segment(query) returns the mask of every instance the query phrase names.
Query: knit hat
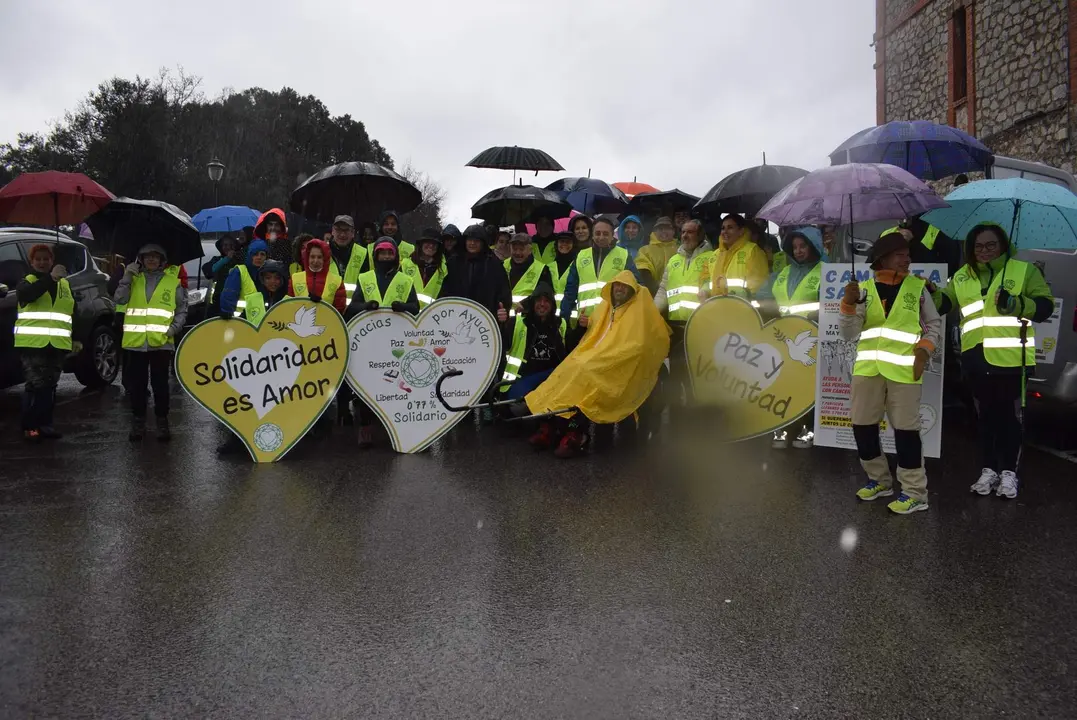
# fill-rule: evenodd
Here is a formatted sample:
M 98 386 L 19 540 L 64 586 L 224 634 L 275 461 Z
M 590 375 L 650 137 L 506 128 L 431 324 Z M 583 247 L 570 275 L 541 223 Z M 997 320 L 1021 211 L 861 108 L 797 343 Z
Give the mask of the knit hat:
M 869 263 L 872 269 L 877 269 L 877 264 L 879 260 L 896 251 L 909 249 L 909 242 L 900 232 L 890 232 L 883 235 L 876 241 L 871 249 L 869 256 Z
M 389 250 L 393 252 L 395 257 L 397 251 L 397 247 L 393 241 L 389 238 L 384 236 L 376 241 L 374 248 L 375 256 L 378 251 L 385 250 Z

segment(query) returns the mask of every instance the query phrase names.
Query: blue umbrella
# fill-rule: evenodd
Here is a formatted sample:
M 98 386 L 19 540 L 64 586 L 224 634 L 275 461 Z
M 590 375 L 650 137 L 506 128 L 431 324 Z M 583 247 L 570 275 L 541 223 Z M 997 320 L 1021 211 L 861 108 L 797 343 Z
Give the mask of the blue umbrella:
M 628 206 L 630 200 L 622 191 L 599 179 L 580 177 L 568 177 L 553 182 L 545 188 L 555 192 L 578 212 L 584 213 L 592 216 L 603 213 L 623 213 Z
M 848 139 L 830 154 L 831 165 L 851 163 L 886 163 L 900 167 L 919 179 L 936 180 L 959 173 L 985 170 L 993 160 L 993 153 L 977 139 L 960 130 L 949 126 L 920 120 L 916 121 L 895 121 L 860 131 Z
M 241 230 L 245 227 L 255 225 L 260 215 L 259 211 L 243 206 L 225 206 L 200 210 L 191 220 L 200 233 L 214 233 L 233 232 Z
M 964 239 L 975 226 L 984 223 L 996 224 L 1007 230 L 1015 247 L 1026 249 L 1077 249 L 1077 195 L 1059 185 L 1016 178 L 978 181 L 959 186 L 945 198 L 951 207 L 929 211 L 922 219 L 954 238 Z

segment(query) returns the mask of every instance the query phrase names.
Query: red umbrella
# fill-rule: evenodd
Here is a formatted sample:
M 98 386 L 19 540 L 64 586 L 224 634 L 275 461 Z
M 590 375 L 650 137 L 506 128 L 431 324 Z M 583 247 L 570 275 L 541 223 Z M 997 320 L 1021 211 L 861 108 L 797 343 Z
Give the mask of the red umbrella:
M 112 193 L 83 174 L 54 171 L 23 173 L 0 189 L 0 222 L 52 226 L 64 224 L 77 224 L 116 198 Z
M 623 182 L 613 183 L 613 187 L 617 188 L 626 194 L 630 198 L 638 194 L 643 193 L 660 192 L 658 188 L 645 183 L 633 181 L 631 182 Z

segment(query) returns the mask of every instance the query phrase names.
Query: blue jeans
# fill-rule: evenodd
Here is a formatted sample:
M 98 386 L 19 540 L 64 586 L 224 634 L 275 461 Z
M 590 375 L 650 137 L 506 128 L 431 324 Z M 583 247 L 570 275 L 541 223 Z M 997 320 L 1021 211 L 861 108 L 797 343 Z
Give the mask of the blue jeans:
M 551 370 L 534 373 L 521 377 L 510 386 L 506 394 L 506 399 L 521 399 L 527 394 L 534 390 L 549 377 L 553 370 Z

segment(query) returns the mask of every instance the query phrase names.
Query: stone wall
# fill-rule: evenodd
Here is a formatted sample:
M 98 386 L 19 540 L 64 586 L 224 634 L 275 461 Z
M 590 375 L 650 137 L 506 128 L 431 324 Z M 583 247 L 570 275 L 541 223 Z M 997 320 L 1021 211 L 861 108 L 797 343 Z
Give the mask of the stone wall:
M 902 20 L 911 9 L 917 4 L 917 0 L 887 0 L 886 5 L 886 22 L 885 27 L 892 27 Z
M 947 23 L 950 4 L 944 0 L 935 0 L 892 33 L 886 40 L 885 58 L 886 121 L 923 119 L 941 123 L 947 123 L 948 99 L 948 34 Z M 903 17 L 905 11 L 915 3 L 910 0 L 887 0 L 887 16 Z M 901 11 L 893 12 L 896 5 Z
M 1035 114 L 1065 109 L 1068 102 L 1067 0 L 978 0 L 975 5 L 976 109 L 977 135 L 988 140 Z M 1053 140 L 1060 126 L 1046 122 L 1035 131 L 1046 129 Z M 1069 121 L 1062 117 L 1061 126 L 1067 125 Z
M 1070 140 L 1071 116 L 1069 109 L 1065 107 L 1029 121 L 1017 124 L 986 139 L 988 146 L 998 155 L 1040 162 L 1075 173 L 1075 162 L 1077 158 Z

